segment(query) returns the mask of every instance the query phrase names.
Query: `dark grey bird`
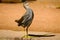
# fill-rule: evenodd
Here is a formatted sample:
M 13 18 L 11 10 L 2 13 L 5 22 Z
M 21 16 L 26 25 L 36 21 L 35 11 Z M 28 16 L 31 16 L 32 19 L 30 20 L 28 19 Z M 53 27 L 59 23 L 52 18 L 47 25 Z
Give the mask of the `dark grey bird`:
M 33 10 L 28 6 L 28 2 L 24 2 L 23 5 L 23 6 L 26 10 L 25 14 L 18 20 L 16 20 L 14 21 L 18 23 L 18 26 L 23 26 L 21 27 L 26 28 L 26 32 L 28 36 L 28 29 L 31 24 L 33 20 L 34 16 Z

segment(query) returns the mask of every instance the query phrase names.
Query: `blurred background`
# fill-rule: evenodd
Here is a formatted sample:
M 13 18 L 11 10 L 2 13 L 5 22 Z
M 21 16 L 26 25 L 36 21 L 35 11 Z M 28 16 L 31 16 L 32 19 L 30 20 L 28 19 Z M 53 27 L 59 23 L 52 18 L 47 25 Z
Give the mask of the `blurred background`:
M 0 0 L 0 2 L 4 2 L 7 3 L 5 2 L 10 3 L 15 3 L 13 2 L 17 3 L 19 2 L 26 1 L 24 0 Z M 25 0 L 27 1 L 34 1 L 36 0 Z
M 34 12 L 34 19 L 30 27 L 29 26 L 29 31 L 37 31 L 42 32 L 40 31 L 45 32 L 56 32 L 60 33 L 60 0 L 27 0 L 29 3 L 29 5 Z M 23 14 L 27 11 L 23 8 L 23 5 L 22 0 L 0 0 L 0 30 L 12 30 L 19 31 L 23 31 L 23 28 L 22 27 L 18 27 L 16 22 L 15 21 L 16 19 L 20 19 L 22 15 L 25 15 Z

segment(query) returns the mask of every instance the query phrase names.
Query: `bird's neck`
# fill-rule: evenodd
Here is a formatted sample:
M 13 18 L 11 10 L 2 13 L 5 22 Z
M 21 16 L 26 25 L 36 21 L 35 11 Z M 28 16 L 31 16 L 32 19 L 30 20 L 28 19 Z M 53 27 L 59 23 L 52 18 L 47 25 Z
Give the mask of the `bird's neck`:
M 26 9 L 27 9 L 31 8 L 28 6 L 23 7 Z

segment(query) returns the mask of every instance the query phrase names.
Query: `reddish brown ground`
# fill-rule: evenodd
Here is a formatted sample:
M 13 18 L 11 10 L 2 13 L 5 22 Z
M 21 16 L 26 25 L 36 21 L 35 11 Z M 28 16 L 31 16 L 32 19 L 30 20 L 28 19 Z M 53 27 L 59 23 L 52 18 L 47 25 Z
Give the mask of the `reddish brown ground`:
M 34 19 L 29 29 L 31 31 L 43 31 L 56 32 L 60 32 L 60 9 L 56 9 L 55 6 L 57 6 L 53 3 L 54 4 L 50 3 L 46 3 L 36 2 L 31 2 L 33 3 L 29 3 L 31 4 L 29 5 L 32 9 L 34 12 Z M 22 27 L 18 27 L 17 24 L 16 22 L 15 24 L 15 20 L 21 18 L 21 16 L 25 13 L 25 9 L 23 8 L 22 3 L 11 4 L 1 3 L 0 4 L 0 29 L 4 29 L 13 30 L 23 30 L 23 28 Z M 49 8 L 49 6 L 50 6 L 50 7 Z

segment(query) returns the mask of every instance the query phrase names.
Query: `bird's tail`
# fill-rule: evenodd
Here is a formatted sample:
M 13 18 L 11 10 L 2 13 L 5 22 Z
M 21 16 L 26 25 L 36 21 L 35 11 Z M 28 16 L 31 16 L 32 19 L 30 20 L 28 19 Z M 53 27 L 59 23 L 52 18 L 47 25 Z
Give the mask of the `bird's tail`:
M 21 26 L 22 25 L 21 21 L 20 24 L 18 20 L 16 20 L 14 21 L 18 23 L 18 26 Z
M 16 20 L 14 21 L 18 23 L 18 20 Z

